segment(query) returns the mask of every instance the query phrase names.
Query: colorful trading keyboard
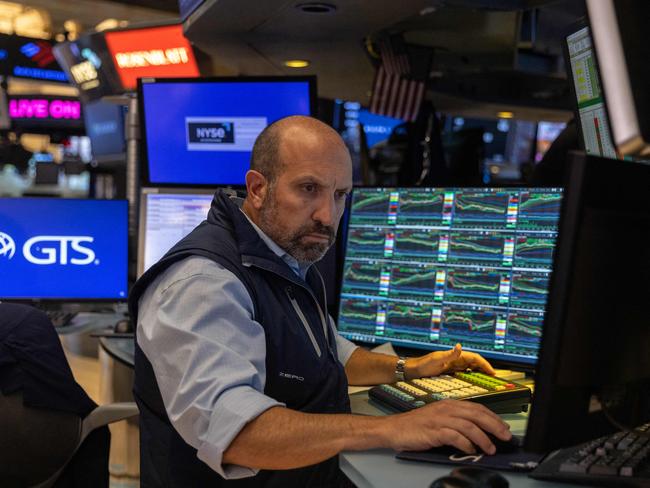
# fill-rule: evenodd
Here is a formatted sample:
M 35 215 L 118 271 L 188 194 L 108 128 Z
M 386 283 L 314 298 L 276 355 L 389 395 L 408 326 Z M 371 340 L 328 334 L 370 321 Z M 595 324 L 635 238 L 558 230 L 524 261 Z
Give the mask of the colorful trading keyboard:
M 528 387 L 506 380 L 476 372 L 458 372 L 450 375 L 416 379 L 389 384 L 384 384 L 373 387 L 369 392 L 370 399 L 399 412 L 411 410 L 444 399 L 452 399 L 473 401 L 484 405 L 496 413 L 515 413 L 526 411 L 531 400 L 531 391 Z

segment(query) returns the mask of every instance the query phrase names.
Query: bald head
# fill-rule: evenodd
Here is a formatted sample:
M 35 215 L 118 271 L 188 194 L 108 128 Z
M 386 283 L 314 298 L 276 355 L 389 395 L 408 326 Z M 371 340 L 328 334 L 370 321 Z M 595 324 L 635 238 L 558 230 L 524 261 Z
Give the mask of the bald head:
M 337 132 L 326 124 L 314 118 L 306 116 L 290 116 L 278 120 L 266 127 L 259 135 L 253 147 L 250 168 L 264 175 L 271 185 L 283 169 L 282 147 L 288 141 L 300 141 L 301 145 L 307 145 L 320 141 L 332 145 L 339 146 L 346 150 L 345 145 Z

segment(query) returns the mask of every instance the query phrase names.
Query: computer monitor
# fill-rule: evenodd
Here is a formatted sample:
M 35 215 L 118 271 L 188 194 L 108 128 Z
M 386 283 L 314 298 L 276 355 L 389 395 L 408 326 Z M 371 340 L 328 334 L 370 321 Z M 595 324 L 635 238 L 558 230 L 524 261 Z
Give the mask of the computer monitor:
M 347 236 L 338 320 L 339 331 L 346 338 L 367 343 L 391 342 L 398 346 L 428 350 L 448 349 L 460 341 L 466 350 L 478 352 L 491 359 L 502 362 L 533 366 L 537 358 L 557 230 L 562 190 L 558 188 L 492 188 L 356 188 L 353 193 Z
M 168 185 L 243 185 L 255 139 L 266 126 L 279 119 L 291 115 L 311 115 L 315 113 L 316 91 L 314 77 L 277 77 L 263 78 L 139 79 L 140 118 L 143 136 L 143 155 L 146 183 L 153 186 Z
M 576 112 L 580 123 L 578 125 L 584 150 L 587 154 L 617 159 L 616 149 L 610 131 L 610 124 L 601 85 L 598 64 L 594 51 L 590 28 L 584 20 L 571 28 L 571 32 L 565 39 L 565 55 L 567 63 L 567 73 L 572 81 L 571 85 L 576 105 Z
M 140 208 L 138 267 L 138 276 L 142 275 L 146 270 L 154 264 L 175 244 L 188 234 L 200 223 L 206 219 L 214 193 L 214 190 L 184 189 L 174 189 L 144 188 L 141 195 Z
M 586 6 L 600 68 L 600 72 L 606 97 L 606 101 L 616 146 L 622 156 L 650 157 L 650 94 L 648 90 L 650 83 L 650 68 L 647 63 L 650 56 L 650 43 L 648 43 L 648 19 L 650 19 L 650 2 L 633 0 L 586 0 Z
M 98 162 L 109 161 L 107 162 L 126 161 L 126 144 L 124 124 L 125 124 L 125 106 L 100 101 L 95 101 L 84 105 L 84 117 L 86 133 L 90 140 L 93 159 Z
M 76 301 L 83 300 L 102 301 L 121 301 L 127 298 L 127 281 L 128 259 L 127 242 L 128 226 L 127 202 L 122 200 L 91 200 L 46 198 L 0 198 L 0 299 Z
M 616 423 L 634 427 L 650 419 L 650 327 L 648 323 L 648 297 L 650 293 L 650 206 L 647 190 L 650 185 L 650 167 L 633 162 L 608 160 L 575 153 L 571 158 L 563 205 L 540 352 L 535 378 L 535 392 L 526 435 L 526 449 L 542 452 L 583 442 L 620 429 Z M 602 403 L 614 402 L 607 408 L 615 423 L 607 421 Z

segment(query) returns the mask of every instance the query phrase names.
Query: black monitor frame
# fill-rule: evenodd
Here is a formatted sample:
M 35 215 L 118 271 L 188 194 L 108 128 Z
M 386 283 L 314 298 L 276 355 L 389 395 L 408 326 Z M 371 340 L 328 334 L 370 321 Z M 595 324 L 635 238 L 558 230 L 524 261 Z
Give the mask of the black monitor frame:
M 650 238 L 650 201 L 647 197 L 647 188 L 650 183 L 650 166 L 571 152 L 564 200 L 562 205 L 558 239 L 551 278 L 546 316 L 535 380 L 535 392 L 525 440 L 527 450 L 541 452 L 574 445 L 620 429 L 608 420 L 599 398 L 610 398 L 611 388 L 618 390 L 624 385 L 645 385 L 650 397 L 650 328 L 647 324 L 647 305 L 650 280 L 650 248 L 643 246 Z M 610 415 L 621 423 L 634 427 L 650 418 L 650 408 L 647 404 L 645 410 L 627 406 L 622 411 L 611 407 Z
M 233 82 L 241 83 L 262 82 L 279 82 L 283 81 L 308 82 L 310 102 L 310 116 L 317 117 L 317 85 L 316 76 L 258 76 L 222 77 L 180 78 L 139 78 L 137 87 L 138 105 L 138 113 L 140 126 L 141 142 L 139 146 L 139 152 L 141 164 L 141 185 L 160 188 L 172 188 L 176 187 L 189 188 L 204 188 L 227 187 L 241 189 L 246 185 L 242 184 L 212 183 L 205 184 L 177 183 L 168 183 L 150 182 L 149 163 L 146 132 L 145 111 L 143 93 L 143 82 L 149 84 L 154 83 L 158 84 L 167 83 L 171 84 L 188 83 L 200 84 L 204 83 Z

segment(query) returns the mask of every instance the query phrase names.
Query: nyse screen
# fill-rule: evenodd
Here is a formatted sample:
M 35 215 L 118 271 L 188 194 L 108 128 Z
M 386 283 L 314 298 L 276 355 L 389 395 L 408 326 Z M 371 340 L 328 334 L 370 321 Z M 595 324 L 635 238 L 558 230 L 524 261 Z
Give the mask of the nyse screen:
M 153 185 L 243 185 L 250 162 L 251 152 L 256 138 L 266 126 L 279 119 L 291 115 L 308 115 L 312 114 L 313 90 L 313 81 L 308 78 L 287 77 L 264 79 L 248 78 L 185 80 L 143 80 L 141 87 L 142 119 L 144 128 L 146 165 L 149 183 Z
M 479 352 L 491 358 L 531 364 L 535 362 L 540 342 L 562 194 L 559 188 L 367 188 L 354 191 L 347 238 L 339 316 L 339 331 L 347 338 L 371 343 L 389 341 L 398 345 L 431 350 L 448 348 L 461 341 L 465 349 Z
M 119 200 L 95 200 L 20 198 L 0 198 L 0 298 L 27 299 L 59 299 L 126 300 L 128 259 L 127 244 L 127 202 Z

